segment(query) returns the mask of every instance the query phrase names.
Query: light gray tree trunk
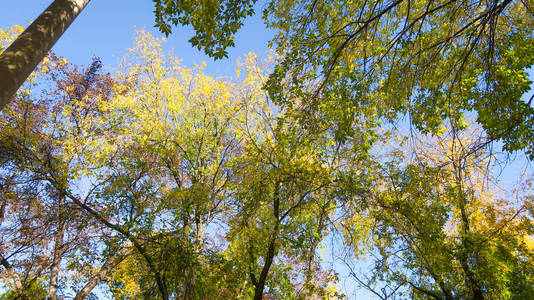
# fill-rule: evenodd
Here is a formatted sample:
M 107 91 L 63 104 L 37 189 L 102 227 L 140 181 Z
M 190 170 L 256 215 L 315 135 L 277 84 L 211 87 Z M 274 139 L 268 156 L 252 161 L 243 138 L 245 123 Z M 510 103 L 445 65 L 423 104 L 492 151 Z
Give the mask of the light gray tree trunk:
M 57 293 L 59 272 L 60 265 L 62 256 L 64 252 L 63 247 L 65 230 L 67 218 L 66 214 L 65 205 L 65 196 L 60 194 L 59 202 L 58 223 L 58 227 L 55 238 L 55 242 L 53 255 L 53 259 L 50 272 L 50 282 L 47 294 L 49 300 L 58 300 L 56 293 Z
M 35 68 L 78 15 L 89 2 L 91 0 L 56 0 L 0 55 L 0 111 L 13 99 L 16 92 Z

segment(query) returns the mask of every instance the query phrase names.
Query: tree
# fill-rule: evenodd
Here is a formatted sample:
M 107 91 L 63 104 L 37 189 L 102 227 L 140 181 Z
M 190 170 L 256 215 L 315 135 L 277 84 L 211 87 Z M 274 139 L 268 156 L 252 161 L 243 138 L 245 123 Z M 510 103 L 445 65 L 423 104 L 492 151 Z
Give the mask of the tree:
M 263 299 L 264 293 L 276 298 L 284 298 L 321 295 L 336 278 L 330 274 L 323 283 L 316 253 L 320 243 L 328 231 L 328 221 L 335 209 L 335 201 L 331 198 L 332 180 L 329 175 L 328 161 L 324 161 L 317 144 L 302 136 L 296 139 L 291 130 L 282 129 L 282 125 L 271 135 L 257 135 L 263 142 L 251 136 L 245 152 L 238 162 L 238 189 L 235 196 L 235 215 L 229 235 L 231 255 L 240 262 L 243 274 L 248 274 L 248 278 L 244 278 L 251 286 L 253 299 Z M 299 269 L 301 278 L 292 273 Z
M 138 36 L 136 49 L 130 53 L 118 87 L 120 92 L 107 106 L 108 113 L 98 123 L 113 124 L 113 130 L 108 132 L 106 141 L 96 136 L 93 164 L 105 167 L 106 171 L 99 174 L 101 178 L 111 177 L 102 187 L 103 203 L 140 213 L 126 218 L 137 236 L 144 240 L 147 254 L 154 262 L 154 266 L 162 275 L 162 287 L 158 287 L 160 293 L 190 299 L 202 297 L 214 292 L 210 277 L 201 275 L 206 273 L 206 263 L 217 256 L 217 252 L 209 253 L 206 248 L 207 227 L 220 218 L 219 214 L 226 210 L 227 192 L 231 174 L 228 164 L 239 144 L 232 121 L 244 115 L 239 110 L 242 99 L 236 96 L 229 83 L 215 80 L 203 74 L 200 69 L 192 70 L 180 66 L 176 58 L 162 54 L 161 41 L 142 31 Z M 137 282 L 148 295 L 155 296 L 149 276 Z M 142 100 L 144 104 L 139 107 L 137 100 Z M 142 272 L 143 266 L 137 271 Z
M 53 263 L 44 265 L 59 277 L 66 272 L 57 261 L 67 265 L 79 278 L 64 278 L 68 282 L 74 282 L 80 299 L 104 278 L 116 296 L 163 298 L 180 297 L 191 299 L 213 297 L 223 294 L 231 298 L 246 296 L 261 298 L 264 293 L 273 296 L 318 297 L 322 295 L 340 296 L 333 287 L 337 276 L 321 267 L 318 252 L 323 238 L 329 231 L 330 218 L 337 208 L 333 175 L 339 166 L 340 147 L 331 131 L 310 134 L 294 123 L 299 121 L 271 104 L 261 88 L 265 82 L 268 65 L 259 65 L 252 54 L 240 68 L 238 82 L 217 80 L 202 74 L 201 69 L 189 70 L 179 65 L 177 58 L 163 55 L 160 41 L 145 33 L 139 33 L 136 47 L 125 60 L 124 70 L 113 78 L 99 72 L 101 66 L 97 59 L 86 71 L 60 65 L 62 60 L 53 57 L 40 68 L 49 74 L 54 88 L 46 87 L 44 96 L 27 102 L 17 101 L 5 113 L 18 122 L 10 125 L 6 120 L 5 141 L 8 157 L 21 152 L 29 164 L 20 167 L 40 176 L 38 182 L 48 185 L 64 197 L 69 211 L 80 212 L 80 218 L 108 235 L 107 239 L 91 239 L 89 244 L 76 245 L 70 250 L 52 251 Z M 23 134 L 25 121 L 24 108 L 12 111 L 23 104 L 31 106 L 36 99 L 43 107 L 43 113 L 31 110 L 35 123 L 32 139 Z M 363 154 L 372 137 L 353 138 L 356 153 Z M 50 244 L 61 245 L 59 230 L 53 230 L 57 234 L 48 240 Z M 90 261 L 99 261 L 98 269 L 90 268 Z M 77 232 L 75 228 L 66 226 L 65 233 Z M 17 134 L 21 135 L 23 152 L 17 142 Z M 87 188 L 81 189 L 75 186 L 81 181 Z
M 533 65 L 534 21 L 531 1 L 388 1 L 270 1 L 264 13 L 268 25 L 278 32 L 273 42 L 278 52 L 284 57 L 273 73 L 267 86 L 273 101 L 300 111 L 305 120 L 314 115 L 331 117 L 333 111 L 349 111 L 344 118 L 334 119 L 342 125 L 357 119 L 370 104 L 374 104 L 375 112 L 365 118 L 395 121 L 408 115 L 413 126 L 423 131 L 436 133 L 444 120 L 450 119 L 459 124 L 463 114 L 476 114 L 477 121 L 493 140 L 502 140 L 507 150 L 526 149 L 530 155 L 534 155 L 533 101 L 521 99 L 530 88 L 527 70 Z M 282 93 L 281 84 L 290 86 Z
M 532 208 L 531 181 L 521 190 L 498 195 L 503 188 L 490 172 L 496 158 L 479 146 L 481 139 L 488 138 L 469 128 L 465 131 L 432 138 L 423 135 L 416 142 L 413 149 L 405 154 L 397 152 L 391 162 L 385 165 L 383 173 L 376 182 L 377 188 L 370 194 L 360 215 L 353 215 L 345 221 L 348 244 L 353 246 L 355 253 L 361 252 L 363 243 L 355 238 L 359 233 L 354 231 L 363 226 L 369 235 L 360 235 L 367 243 L 370 253 L 376 257 L 371 274 L 366 279 L 355 271 L 351 273 L 357 281 L 372 290 L 378 296 L 384 299 L 396 294 L 417 299 L 479 299 L 496 298 L 521 299 L 532 293 L 534 265 L 531 242 L 532 228 Z
M 227 238 L 230 242 L 227 253 L 244 276 L 240 279 L 245 283 L 243 295 L 255 299 L 262 299 L 266 296 L 276 298 L 335 296 L 335 291 L 330 290 L 336 279 L 334 275 L 320 267 L 320 258 L 317 254 L 321 241 L 328 232 L 330 218 L 335 210 L 336 204 L 333 194 L 333 177 L 339 165 L 336 144 L 329 132 L 318 134 L 309 134 L 296 124 L 296 120 L 268 102 L 261 88 L 267 78 L 264 67 L 258 67 L 255 56 L 249 56 L 244 64 L 243 81 L 248 83 L 244 96 L 247 100 L 242 108 L 247 117 L 241 120 L 237 120 L 242 138 L 242 153 L 233 160 L 234 181 Z
M 190 70 L 178 65 L 177 58 L 163 55 L 161 41 L 141 32 L 137 39 L 137 46 L 126 59 L 123 72 L 116 77 L 115 96 L 100 107 L 104 114 L 87 120 L 88 124 L 100 124 L 105 127 L 98 135 L 90 135 L 78 143 L 94 178 L 95 196 L 84 203 L 108 220 L 114 220 L 111 228 L 131 240 L 128 247 L 133 253 L 117 266 L 118 273 L 110 273 L 108 282 L 116 296 L 197 299 L 224 295 L 231 298 L 250 295 L 260 298 L 267 286 L 270 295 L 319 295 L 327 291 L 335 277 L 320 270 L 316 253 L 327 226 L 333 203 L 327 196 L 331 183 L 329 171 L 335 159 L 333 139 L 327 135 L 309 135 L 292 126 L 292 120 L 280 121 L 280 127 L 276 130 L 278 116 L 269 115 L 270 105 L 261 89 L 266 77 L 262 67 L 257 64 L 254 56 L 249 57 L 239 73 L 246 74 L 236 82 L 216 80 L 201 73 L 201 69 Z M 307 153 L 297 162 L 292 159 L 298 152 Z M 304 279 L 299 276 L 299 269 L 308 274 Z M 255 284 L 250 283 L 252 273 L 257 280 Z M 319 226 L 315 224 L 316 217 L 323 220 Z M 249 260 L 251 244 L 254 260 Z M 255 191 L 263 191 L 261 197 Z
M 77 176 L 82 168 L 73 152 L 72 141 L 95 129 L 80 122 L 81 117 L 95 116 L 95 103 L 108 96 L 111 85 L 110 77 L 100 73 L 101 63 L 96 59 L 87 70 L 79 70 L 68 65 L 65 59 L 61 59 L 52 54 L 47 56 L 25 89 L 18 94 L 14 102 L 2 114 L 1 123 L 0 146 L 2 150 L 0 169 L 6 180 L 2 188 L 2 222 L 0 228 L 3 238 L 1 253 L 10 277 L 4 278 L 6 283 L 13 281 L 15 286 L 12 295 L 31 297 L 41 293 L 54 300 L 61 292 L 60 283 L 68 277 L 62 265 L 74 265 L 84 267 L 90 264 L 96 269 L 103 241 L 99 234 L 106 233 L 78 207 L 70 203 L 71 191 L 76 188 Z M 101 274 L 109 264 L 104 263 L 97 275 L 85 272 L 89 281 L 98 283 L 102 278 Z M 49 77 L 47 88 L 41 93 L 35 91 L 35 85 Z M 95 258 L 85 265 L 77 258 L 80 252 Z M 111 243 L 106 249 L 120 248 L 120 243 Z M 95 284 L 84 289 L 88 293 Z M 109 255 L 113 263 L 114 256 Z
M 171 297 L 191 299 L 226 296 L 232 298 L 253 294 L 262 297 L 265 286 L 280 289 L 280 295 L 295 293 L 288 282 L 277 285 L 272 273 L 281 278 L 288 278 L 293 268 L 307 263 L 307 288 L 300 288 L 309 292 L 314 280 L 312 274 L 318 274 L 315 251 L 325 230 L 330 203 L 323 193 L 330 180 L 327 176 L 328 168 L 321 166 L 321 150 L 330 148 L 321 143 L 331 140 L 316 142 L 302 132 L 291 132 L 290 120 L 282 126 L 283 132 L 275 133 L 275 117 L 265 110 L 271 110 L 261 87 L 266 78 L 263 68 L 252 54 L 239 70 L 238 82 L 216 80 L 201 73 L 201 69 L 190 70 L 178 65 L 177 58 L 163 55 L 160 41 L 143 32 L 137 37 L 137 48 L 131 52 L 125 64 L 125 71 L 120 76 L 117 95 L 106 106 L 107 113 L 94 122 L 113 126 L 104 139 L 96 135 L 91 148 L 92 165 L 105 167 L 99 177 L 109 178 L 98 192 L 102 195 L 94 207 L 119 207 L 127 224 L 133 224 L 130 231 L 143 241 L 147 254 L 162 277 L 165 293 Z M 154 283 L 151 268 L 142 256 L 133 255 L 119 267 L 122 275 L 112 277 L 114 294 L 156 297 L 163 294 Z M 299 149 L 311 153 L 301 161 L 291 164 L 291 158 Z M 249 269 L 260 268 L 257 284 L 250 285 Z M 255 258 L 252 263 L 248 258 L 249 248 L 244 241 L 258 241 L 253 245 Z M 273 191 L 276 177 L 283 178 L 278 194 L 284 199 L 278 199 Z M 323 215 L 323 224 L 317 228 L 313 225 L 315 213 Z M 256 191 L 263 189 L 265 197 L 255 197 L 246 190 Z M 252 220 L 260 222 L 267 231 L 256 229 Z M 280 215 L 280 234 L 276 228 L 275 214 Z M 247 217 L 252 224 L 234 227 Z M 277 250 L 281 238 L 285 238 L 283 251 Z M 323 276 L 325 288 L 333 277 Z M 264 214 L 265 209 L 277 207 L 274 213 Z M 270 158 L 277 160 L 278 168 L 268 163 Z M 257 266 L 263 258 L 268 258 L 268 264 Z M 294 282 L 299 282 L 298 275 L 291 275 Z M 264 149 L 274 157 L 265 157 Z M 127 292 L 125 287 L 132 287 L 133 293 Z M 283 258 L 285 267 L 277 263 Z M 306 253 L 300 260 L 297 253 Z M 133 218 L 126 215 L 133 210 Z M 237 239 L 241 234 L 247 239 Z M 138 106 L 138 99 L 145 104 Z

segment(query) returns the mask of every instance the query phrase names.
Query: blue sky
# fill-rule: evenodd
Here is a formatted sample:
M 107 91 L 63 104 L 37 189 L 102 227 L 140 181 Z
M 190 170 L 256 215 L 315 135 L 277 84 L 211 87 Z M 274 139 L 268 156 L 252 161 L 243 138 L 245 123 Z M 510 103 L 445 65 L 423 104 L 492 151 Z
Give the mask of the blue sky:
M 57 55 L 66 57 L 70 61 L 77 64 L 88 64 L 94 54 L 102 59 L 103 64 L 109 68 L 116 67 L 128 48 L 133 46 L 133 39 L 135 32 L 135 28 L 147 30 L 157 37 L 164 37 L 154 26 L 153 4 L 151 0 L 92 0 L 54 46 L 53 50 Z M 207 61 L 206 73 L 216 77 L 234 74 L 234 67 L 237 59 L 249 52 L 264 53 L 269 49 L 267 44 L 274 34 L 266 29 L 259 13 L 253 17 L 249 17 L 236 37 L 236 47 L 229 49 L 229 58 L 216 61 L 191 46 L 188 41 L 192 34 L 192 30 L 182 27 L 174 28 L 173 33 L 167 38 L 166 50 L 172 50 L 175 55 L 183 60 L 184 65 L 189 67 Z M 27 27 L 53 0 L 5 0 L 0 2 L 0 29 L 16 24 Z M 256 5 L 260 13 L 262 3 Z

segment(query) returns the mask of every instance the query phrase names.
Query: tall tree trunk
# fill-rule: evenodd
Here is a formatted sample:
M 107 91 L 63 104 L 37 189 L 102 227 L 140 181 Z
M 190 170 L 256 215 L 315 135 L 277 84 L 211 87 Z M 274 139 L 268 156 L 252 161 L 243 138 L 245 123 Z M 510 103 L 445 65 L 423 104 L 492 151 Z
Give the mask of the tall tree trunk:
M 195 254 L 198 259 L 202 259 L 201 253 L 203 249 L 204 231 L 204 227 L 202 221 L 201 215 L 197 206 L 195 209 L 194 225 L 195 223 L 195 240 L 193 246 L 194 256 Z M 184 299 L 186 300 L 195 299 L 195 292 L 198 273 L 195 265 L 192 265 L 186 272 L 186 279 L 184 293 Z
M 66 224 L 65 197 L 64 195 L 60 195 L 58 205 L 59 209 L 58 216 L 58 227 L 55 238 L 55 243 L 54 248 L 53 259 L 50 271 L 50 282 L 47 294 L 48 299 L 53 300 L 57 300 L 57 296 L 56 294 L 58 286 L 58 282 L 59 270 L 61 259 L 64 251 L 63 250 L 64 236 Z
M 459 188 L 458 195 L 459 199 L 459 207 L 461 214 L 461 220 L 462 232 L 461 241 L 462 249 L 459 256 L 459 260 L 466 277 L 466 285 L 470 288 L 473 293 L 473 300 L 484 300 L 481 283 L 478 280 L 469 263 L 469 260 L 477 256 L 473 241 L 469 238 L 471 231 L 469 218 L 467 209 L 468 201 L 466 193 L 463 188 L 463 175 L 462 177 L 463 167 L 461 161 L 453 164 L 455 170 L 456 182 Z
M 73 21 L 89 2 L 91 0 L 55 0 L 1 55 L 0 56 L 0 110 L 2 110 L 12 99 L 16 92 L 35 68 L 66 30 Z

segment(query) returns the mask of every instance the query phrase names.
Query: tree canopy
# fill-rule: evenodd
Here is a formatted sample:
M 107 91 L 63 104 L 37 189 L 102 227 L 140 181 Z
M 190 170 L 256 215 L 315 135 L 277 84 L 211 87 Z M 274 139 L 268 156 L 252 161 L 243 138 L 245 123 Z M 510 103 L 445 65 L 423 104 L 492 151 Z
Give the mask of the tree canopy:
M 76 66 L 54 53 L 48 53 L 0 116 L 0 299 L 348 299 L 357 298 L 364 289 L 378 299 L 529 299 L 534 292 L 534 199 L 530 161 L 534 149 L 533 110 L 531 100 L 525 97 L 531 86 L 528 74 L 533 59 L 531 2 L 525 1 L 328 1 L 295 1 L 271 0 L 263 7 L 266 24 L 277 31 L 272 53 L 263 58 L 251 52 L 238 61 L 234 76 L 215 78 L 204 73 L 205 64 L 188 67 L 176 57 L 163 51 L 164 41 L 144 31 L 137 32 L 135 42 L 116 71 L 110 74 L 96 55 L 87 66 Z M 196 32 L 190 43 L 216 58 L 223 58 L 243 20 L 254 12 L 256 1 L 155 1 L 156 25 L 167 34 L 175 24 L 191 25 Z M 507 168 L 513 150 L 525 163 L 517 174 L 500 176 L 501 168 Z M 0 45 L 3 49 L 23 28 L 13 27 L 0 31 Z
M 521 98 L 531 89 L 527 72 L 534 62 L 533 47 L 534 18 L 531 1 L 402 1 L 271 1 L 264 13 L 268 25 L 279 31 L 273 42 L 277 50 L 285 57 L 273 73 L 267 86 L 273 100 L 281 104 L 292 106 L 308 114 L 329 115 L 332 110 L 346 112 L 339 125 L 341 131 L 361 115 L 394 121 L 407 116 L 413 126 L 424 132 L 438 132 L 443 121 L 453 122 L 461 128 L 465 118 L 475 113 L 477 122 L 484 128 L 492 140 L 501 140 L 507 150 L 525 149 L 532 156 L 534 142 L 532 99 Z M 279 85 L 286 77 L 289 93 L 280 93 Z M 370 116 L 364 111 L 373 105 L 376 111 Z

